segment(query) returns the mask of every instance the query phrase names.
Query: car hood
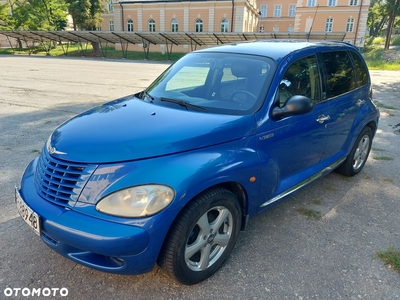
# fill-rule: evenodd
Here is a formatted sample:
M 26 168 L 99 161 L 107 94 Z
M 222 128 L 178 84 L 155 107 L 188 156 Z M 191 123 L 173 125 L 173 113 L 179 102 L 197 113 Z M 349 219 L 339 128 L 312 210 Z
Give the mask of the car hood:
M 65 122 L 53 132 L 47 143 L 47 148 L 53 157 L 68 161 L 87 163 L 108 163 L 140 159 L 161 156 L 200 148 L 218 144 L 241 138 L 254 133 L 255 129 L 254 115 L 242 116 L 205 113 L 183 110 L 178 105 L 176 109 L 155 105 L 138 99 L 133 96 L 129 96 L 105 104 L 89 110 Z

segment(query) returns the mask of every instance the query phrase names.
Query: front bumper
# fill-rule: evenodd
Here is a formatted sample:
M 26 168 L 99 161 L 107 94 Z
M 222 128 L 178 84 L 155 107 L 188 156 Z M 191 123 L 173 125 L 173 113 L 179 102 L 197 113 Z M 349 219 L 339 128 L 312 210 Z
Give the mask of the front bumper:
M 40 235 L 45 244 L 60 254 L 80 264 L 102 271 L 120 274 L 141 274 L 149 271 L 154 267 L 158 254 L 158 250 L 153 251 L 149 245 L 149 235 L 146 229 L 131 225 L 116 223 L 86 215 L 67 207 L 58 206 L 43 199 L 37 194 L 34 183 L 34 171 L 37 160 L 33 160 L 28 166 L 21 180 L 21 187 L 18 192 L 27 205 L 39 215 L 41 224 L 41 230 Z

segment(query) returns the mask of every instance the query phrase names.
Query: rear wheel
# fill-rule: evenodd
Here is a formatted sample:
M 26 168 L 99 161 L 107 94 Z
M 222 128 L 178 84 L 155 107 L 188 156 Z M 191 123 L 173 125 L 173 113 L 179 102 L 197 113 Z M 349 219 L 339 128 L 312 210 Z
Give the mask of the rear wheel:
M 362 131 L 356 141 L 349 155 L 345 161 L 337 168 L 337 172 L 343 175 L 351 177 L 357 174 L 361 171 L 365 164 L 367 160 L 371 147 L 373 135 L 371 128 L 367 126 Z
M 206 279 L 215 273 L 223 264 L 231 252 L 236 242 L 239 233 L 241 222 L 241 210 L 235 195 L 226 189 L 217 188 L 206 192 L 193 200 L 183 211 L 178 217 L 171 229 L 162 250 L 158 263 L 167 273 L 181 283 L 189 285 L 198 283 Z

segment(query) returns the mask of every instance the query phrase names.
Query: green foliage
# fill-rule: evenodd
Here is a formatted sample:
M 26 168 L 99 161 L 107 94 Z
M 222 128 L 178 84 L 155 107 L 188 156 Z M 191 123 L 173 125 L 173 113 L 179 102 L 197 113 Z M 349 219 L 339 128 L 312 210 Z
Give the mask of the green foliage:
M 309 219 L 321 220 L 322 218 L 322 217 L 321 213 L 315 210 L 311 209 L 302 208 L 298 208 L 297 211 L 302 214 L 306 216 Z
M 7 29 L 22 30 L 61 30 L 66 26 L 67 10 L 64 0 L 24 0 L 18 1 L 12 0 L 8 0 L 7 5 L 7 10 L 9 14 L 8 18 L 5 19 L 3 27 Z M 2 15 L 2 11 L 0 8 L 0 20 Z
M 384 25 L 387 23 L 388 17 L 387 7 L 385 6 L 386 0 L 372 0 L 370 4 L 370 8 L 367 21 L 367 27 L 369 28 L 370 36 L 375 37 L 382 34 L 382 30 Z
M 400 35 L 398 35 L 392 38 L 392 40 L 391 45 L 396 46 L 400 46 Z
M 384 4 L 386 8 L 388 13 L 393 12 L 396 16 L 399 15 L 400 11 L 400 4 L 399 0 L 386 0 L 382 3 Z
M 22 48 L 15 48 L 14 50 L 9 48 L 0 48 L 0 54 L 11 54 L 15 53 L 20 54 L 29 54 L 30 50 L 33 54 L 40 55 L 47 55 L 45 50 L 40 44 L 30 49 Z M 87 45 L 87 49 L 86 53 L 81 49 L 86 49 L 86 45 L 80 45 L 71 43 L 68 47 L 68 51 L 67 56 L 73 57 L 74 56 L 78 56 L 80 57 L 85 55 L 89 56 L 93 56 L 93 53 L 91 52 L 93 49 L 91 44 Z M 109 59 L 122 59 L 124 58 L 122 50 L 116 50 L 112 47 L 107 47 L 106 58 Z M 168 61 L 168 55 L 157 52 L 149 52 L 148 60 L 153 61 Z M 145 57 L 143 51 L 128 51 L 126 59 L 131 60 L 143 60 Z M 50 56 L 65 56 L 63 49 L 60 45 L 57 45 L 49 51 Z M 170 60 L 172 61 L 176 61 L 180 58 L 186 54 L 184 53 L 172 53 Z M 64 49 L 67 47 L 64 45 Z
M 378 160 L 383 160 L 388 161 L 395 160 L 391 157 L 385 156 L 376 156 L 374 157 L 373 158 L 373 159 Z
M 392 246 L 391 246 L 386 250 L 382 250 L 377 252 L 377 258 L 378 258 L 385 264 L 390 266 L 390 267 L 398 272 L 400 272 L 400 251 L 399 251 Z
M 0 4 L 0 30 L 9 30 L 13 28 L 13 21 L 11 17 L 11 13 L 10 8 L 8 5 L 9 4 Z
M 102 20 L 101 15 L 103 11 L 103 2 L 100 0 L 65 0 L 68 5 L 68 11 L 71 16 L 73 20 L 74 25 L 74 29 L 89 30 L 96 30 L 100 25 Z
M 373 46 L 383 46 L 385 43 L 385 37 L 380 36 L 378 37 L 370 37 L 366 39 L 366 43 L 367 47 L 372 45 Z M 392 39 L 391 40 L 390 45 L 395 46 L 400 46 L 400 35 L 392 35 Z
M 395 110 L 396 108 L 396 107 L 388 105 L 383 104 L 377 101 L 376 105 L 381 108 L 388 109 L 390 109 Z
M 68 5 L 68 11 L 71 16 L 73 20 L 75 30 L 78 28 L 84 28 L 85 26 L 85 20 L 89 19 L 90 15 L 90 1 L 88 0 L 65 0 Z
M 367 22 L 367 26 L 371 37 L 375 37 L 379 36 L 383 34 L 383 28 L 386 27 L 387 29 L 396 28 L 396 26 L 399 22 L 399 18 L 395 17 L 400 15 L 400 0 L 372 0 L 370 4 L 370 8 L 368 17 Z M 389 46 L 390 30 L 387 30 L 385 41 L 385 49 L 388 50 Z
M 366 47 L 365 52 L 364 50 L 363 56 L 370 70 L 400 70 L 400 60 L 389 60 L 385 57 L 387 57 L 388 53 L 399 53 L 395 51 L 386 51 L 380 46 L 368 46 L 370 47 Z
M 385 38 L 383 37 L 374 37 L 376 38 L 371 38 L 371 44 L 376 46 L 379 45 L 384 45 L 385 43 Z

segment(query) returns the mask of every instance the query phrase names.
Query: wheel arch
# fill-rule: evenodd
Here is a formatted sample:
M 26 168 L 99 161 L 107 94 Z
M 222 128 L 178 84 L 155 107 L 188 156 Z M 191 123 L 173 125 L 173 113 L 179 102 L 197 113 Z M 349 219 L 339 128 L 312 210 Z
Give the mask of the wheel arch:
M 241 223 L 241 230 L 244 230 L 247 224 L 249 218 L 248 209 L 249 208 L 248 201 L 248 197 L 247 193 L 245 189 L 240 183 L 232 181 L 228 181 L 230 182 L 224 182 L 213 185 L 195 195 L 191 200 L 186 203 L 184 207 L 182 207 L 181 211 L 185 209 L 190 203 L 191 201 L 200 195 L 210 190 L 217 188 L 223 188 L 231 192 L 235 195 L 238 200 L 241 211 L 242 216 Z M 177 219 L 179 215 L 180 214 L 178 214 L 175 219 Z
M 234 194 L 234 196 L 238 199 L 238 203 L 240 207 L 241 211 L 241 225 L 240 230 L 243 231 L 246 227 L 249 219 L 248 208 L 248 197 L 245 189 L 242 185 L 237 182 L 231 181 L 227 182 L 224 182 L 213 185 L 202 191 L 193 196 L 180 210 L 176 215 L 169 228 L 163 242 L 159 252 L 157 261 L 158 261 L 165 243 L 168 239 L 170 234 L 171 229 L 173 228 L 176 221 L 180 218 L 181 214 L 190 204 L 193 200 L 204 193 L 213 189 L 223 188 L 229 191 Z
M 241 222 L 241 230 L 245 230 L 247 223 L 249 219 L 248 206 L 248 196 L 244 187 L 238 183 L 236 182 L 226 182 L 219 184 L 209 188 L 214 188 L 219 187 L 224 188 L 228 190 L 234 194 L 238 200 L 241 208 L 242 219 Z
M 369 127 L 370 127 L 373 133 L 373 135 L 375 135 L 377 130 L 377 123 L 374 121 L 371 121 L 365 125 Z

